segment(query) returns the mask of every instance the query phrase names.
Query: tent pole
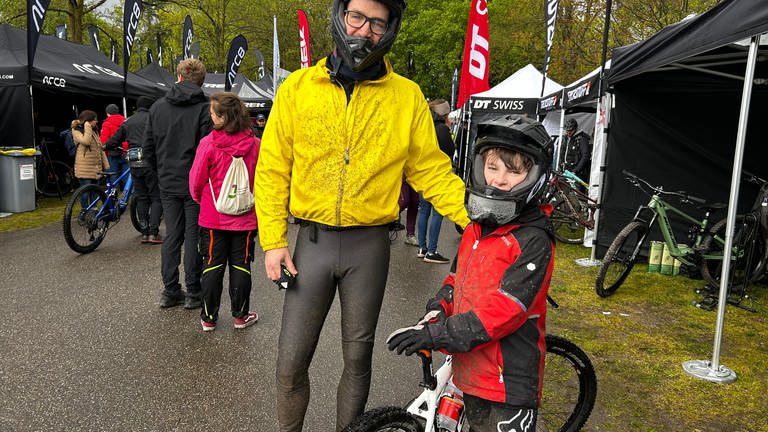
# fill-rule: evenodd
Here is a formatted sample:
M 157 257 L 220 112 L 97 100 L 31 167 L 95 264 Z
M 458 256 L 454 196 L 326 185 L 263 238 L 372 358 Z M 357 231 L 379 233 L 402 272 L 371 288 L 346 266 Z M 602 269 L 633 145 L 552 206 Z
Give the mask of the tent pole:
M 592 267 L 600 265 L 601 261 L 596 259 L 596 250 L 599 212 L 604 178 L 605 152 L 605 148 L 607 144 L 607 138 L 604 132 L 607 126 L 605 124 L 602 129 L 602 142 L 603 150 L 601 153 L 600 173 L 598 185 L 597 202 L 598 209 L 594 212 L 594 224 L 591 234 L 585 230 L 583 245 L 591 248 L 590 257 L 577 259 L 576 263 L 581 266 Z M 606 4 L 602 45 L 601 58 L 601 64 L 598 81 L 598 94 L 596 114 L 596 122 L 600 122 L 601 110 L 601 106 L 604 93 L 603 85 L 610 27 L 610 21 L 612 9 L 612 0 L 606 0 Z M 593 188 L 591 178 L 594 165 L 590 171 L 590 179 L 587 179 L 589 192 Z M 594 148 L 594 141 L 595 137 L 593 137 L 593 150 Z M 594 158 L 594 149 L 592 156 Z
M 29 88 L 30 106 L 31 110 L 32 128 L 32 147 L 36 148 L 37 144 L 35 140 L 36 139 L 35 112 L 33 94 L 33 87 L 30 80 Z
M 754 35 L 751 40 L 745 73 L 734 160 L 733 164 L 724 251 L 732 251 L 733 238 L 743 158 L 755 68 L 760 35 Z M 719 365 L 724 318 L 727 301 L 729 274 L 731 259 L 730 253 L 726 253 L 723 259 L 715 334 L 712 357 L 712 361 L 698 360 L 691 360 L 683 363 L 684 370 L 692 376 L 709 381 L 719 383 L 733 383 L 737 377 L 735 372 L 723 365 Z

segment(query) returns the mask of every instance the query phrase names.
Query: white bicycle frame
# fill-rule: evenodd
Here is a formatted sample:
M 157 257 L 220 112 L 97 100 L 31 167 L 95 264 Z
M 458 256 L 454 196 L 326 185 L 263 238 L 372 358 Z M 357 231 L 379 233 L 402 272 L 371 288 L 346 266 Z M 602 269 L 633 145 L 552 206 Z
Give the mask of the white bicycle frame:
M 452 376 L 452 357 L 448 355 L 441 366 L 436 373 L 432 374 L 432 362 L 431 357 L 426 360 L 423 356 L 425 380 L 428 373 L 433 379 L 434 388 L 430 383 L 421 383 L 421 386 L 425 388 L 422 393 L 411 402 L 406 408 L 409 413 L 426 421 L 424 432 L 435 432 L 435 427 L 436 423 L 435 419 L 441 396 L 448 382 Z M 462 431 L 464 423 L 464 409 L 460 414 L 456 431 Z M 429 371 L 426 370 L 428 364 Z

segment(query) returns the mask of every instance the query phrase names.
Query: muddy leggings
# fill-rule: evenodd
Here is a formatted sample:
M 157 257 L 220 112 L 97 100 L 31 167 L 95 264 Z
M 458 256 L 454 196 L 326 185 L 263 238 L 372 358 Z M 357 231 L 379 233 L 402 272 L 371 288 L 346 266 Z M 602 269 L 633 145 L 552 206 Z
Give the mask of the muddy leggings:
M 371 378 L 371 365 L 375 332 L 387 278 L 390 256 L 389 229 L 385 226 L 358 228 L 341 231 L 327 231 L 308 224 L 299 229 L 293 260 L 298 271 L 295 287 L 285 293 L 282 322 L 278 348 L 277 373 L 277 403 L 280 431 L 301 431 L 310 396 L 310 384 L 308 371 L 324 322 L 338 289 L 341 309 L 341 327 L 343 370 L 337 390 L 337 409 L 336 430 L 339 431 L 363 411 L 368 397 Z

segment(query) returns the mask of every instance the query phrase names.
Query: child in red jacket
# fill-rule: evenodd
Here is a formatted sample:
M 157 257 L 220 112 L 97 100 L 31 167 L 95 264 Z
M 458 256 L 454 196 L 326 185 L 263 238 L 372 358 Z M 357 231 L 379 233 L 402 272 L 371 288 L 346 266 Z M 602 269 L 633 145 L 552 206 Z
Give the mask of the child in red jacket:
M 112 172 L 117 173 L 109 179 L 113 184 L 117 179 L 128 167 L 128 163 L 124 156 L 124 151 L 127 150 L 127 142 L 122 142 L 122 147 L 114 148 L 107 148 L 105 145 L 109 139 L 113 136 L 125 120 L 124 116 L 120 114 L 118 106 L 114 104 L 108 104 L 105 110 L 107 117 L 102 124 L 100 132 L 100 139 L 103 149 L 107 156 Z
M 471 161 L 471 183 L 467 207 L 472 223 L 465 229 L 451 272 L 436 296 L 427 305 L 428 314 L 420 325 L 398 330 L 388 338 L 389 349 L 409 355 L 421 349 L 438 349 L 453 355 L 453 382 L 464 394 L 466 418 L 473 432 L 505 430 L 535 430 L 537 412 L 540 402 L 545 352 L 546 297 L 554 263 L 554 241 L 548 216 L 551 206 L 539 204 L 539 198 L 547 184 L 551 160 L 549 135 L 540 123 L 520 118 L 517 123 L 507 127 L 495 125 L 480 125 Z

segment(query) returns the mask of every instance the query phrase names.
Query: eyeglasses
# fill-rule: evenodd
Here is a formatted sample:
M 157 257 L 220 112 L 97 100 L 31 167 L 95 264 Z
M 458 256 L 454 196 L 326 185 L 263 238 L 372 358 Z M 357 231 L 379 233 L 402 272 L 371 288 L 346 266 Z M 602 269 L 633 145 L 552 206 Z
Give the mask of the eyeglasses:
M 385 34 L 388 28 L 388 24 L 387 21 L 377 18 L 370 18 L 357 11 L 344 10 L 346 24 L 357 29 L 362 28 L 366 22 L 370 23 L 370 30 L 375 34 L 381 36 Z

